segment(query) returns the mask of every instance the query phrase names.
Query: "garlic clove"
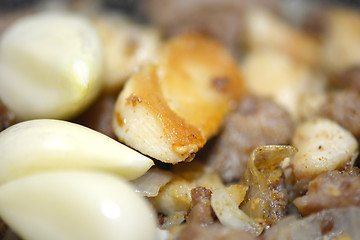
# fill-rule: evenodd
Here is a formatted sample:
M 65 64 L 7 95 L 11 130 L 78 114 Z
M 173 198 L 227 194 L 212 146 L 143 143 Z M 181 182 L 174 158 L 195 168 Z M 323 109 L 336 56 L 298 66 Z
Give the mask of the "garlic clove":
M 298 152 L 294 156 L 292 160 L 292 166 L 296 179 L 306 182 L 312 180 L 321 173 L 332 170 L 341 170 L 346 168 L 346 166 L 352 166 L 355 160 L 358 155 L 359 149 L 358 143 L 355 137 L 348 131 L 335 122 L 325 118 L 316 118 L 318 119 L 309 120 L 302 123 L 297 127 L 292 140 L 293 145 L 298 148 Z
M 161 35 L 159 30 L 153 26 L 142 25 L 131 20 L 131 19 L 117 13 L 115 14 L 111 12 L 104 12 L 93 18 L 92 23 L 100 37 L 103 46 L 104 54 L 104 87 L 106 91 L 114 92 L 119 90 L 125 82 L 135 71 L 138 67 L 154 60 L 158 57 L 161 44 Z
M 74 171 L 42 173 L 24 177 L 5 184 L 0 187 L 0 214 L 4 221 L 17 233 L 23 238 L 29 240 L 74 240 L 85 239 L 89 240 L 148 239 L 157 239 L 156 217 L 149 203 L 135 193 L 131 186 L 120 178 L 107 174 L 90 172 Z
M 62 169 L 91 169 L 116 173 L 127 179 L 134 179 L 145 173 L 153 164 L 152 160 L 114 140 L 98 132 L 76 124 L 60 120 L 41 119 L 22 122 L 6 129 L 0 133 L 0 183 L 36 172 L 57 170 Z
M 46 12 L 22 18 L 8 29 L 3 35 L 0 44 L 0 96 L 2 100 L 16 115 L 20 120 L 39 118 L 69 118 L 77 114 L 93 100 L 101 88 L 102 83 L 101 76 L 103 69 L 103 55 L 101 43 L 97 34 L 92 26 L 85 18 L 67 13 Z
M 150 64 L 142 68 L 127 81 L 117 100 L 113 120 L 113 129 L 119 140 L 143 153 L 161 161 L 174 164 L 183 161 L 191 161 L 196 153 L 203 147 L 207 140 L 219 132 L 226 115 L 230 110 L 234 102 L 240 98 L 244 92 L 242 77 L 234 59 L 219 43 L 208 37 L 197 34 L 185 34 L 168 41 L 159 57 L 159 61 L 157 65 Z

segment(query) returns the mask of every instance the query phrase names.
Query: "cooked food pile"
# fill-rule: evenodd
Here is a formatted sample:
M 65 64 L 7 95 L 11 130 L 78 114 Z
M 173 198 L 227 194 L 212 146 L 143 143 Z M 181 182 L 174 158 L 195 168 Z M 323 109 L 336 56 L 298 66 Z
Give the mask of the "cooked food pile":
M 140 2 L 137 10 L 143 21 L 122 13 L 104 9 L 93 11 L 71 7 L 56 11 L 41 7 L 24 13 L 0 32 L 0 217 L 1 221 L 0 238 L 4 240 L 44 240 L 187 239 L 247 239 L 251 240 L 296 239 L 359 239 L 360 193 L 359 149 L 360 123 L 360 12 L 348 7 L 306 2 L 297 6 L 296 14 L 289 14 L 290 5 L 282 1 L 202 1 L 150 0 Z

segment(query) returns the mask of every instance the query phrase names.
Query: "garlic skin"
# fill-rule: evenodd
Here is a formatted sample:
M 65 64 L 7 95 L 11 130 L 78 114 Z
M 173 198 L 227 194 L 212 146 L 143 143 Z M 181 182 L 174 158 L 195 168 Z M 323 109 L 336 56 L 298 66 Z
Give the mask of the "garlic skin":
M 156 217 L 149 203 L 135 193 L 132 187 L 122 179 L 109 174 L 81 171 L 60 171 L 36 174 L 15 180 L 0 186 L 0 215 L 9 226 L 24 239 L 31 240 L 83 240 L 112 240 L 127 239 L 138 240 L 145 239 L 150 240 L 157 239 Z
M 100 133 L 80 125 L 60 120 L 38 119 L 21 122 L 6 129 L 0 133 L 0 184 L 22 176 L 39 172 L 70 169 L 78 169 L 103 171 L 118 174 L 126 179 L 131 180 L 143 175 L 154 163 L 151 159 Z
M 96 31 L 86 19 L 69 13 L 51 12 L 45 12 L 22 18 L 8 29 L 2 36 L 0 44 L 0 97 L 7 107 L 13 111 L 18 119 L 22 120 L 38 118 L 54 118 L 67 119 L 77 114 L 89 104 L 96 97 L 102 86 L 103 56 L 102 46 Z

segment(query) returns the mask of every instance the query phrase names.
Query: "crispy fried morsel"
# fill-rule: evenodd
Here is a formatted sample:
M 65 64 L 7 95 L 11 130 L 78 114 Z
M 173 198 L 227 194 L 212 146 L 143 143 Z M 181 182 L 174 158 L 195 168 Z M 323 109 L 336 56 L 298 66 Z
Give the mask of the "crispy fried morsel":
M 335 121 L 348 130 L 356 137 L 360 137 L 360 92 L 351 90 L 345 90 L 345 91 L 332 94 L 327 97 L 326 101 L 319 110 L 319 115 L 333 120 Z
M 192 200 L 190 210 L 189 208 L 189 213 L 186 219 L 188 223 L 197 223 L 195 224 L 205 225 L 214 223 L 214 216 L 215 218 L 214 212 L 211 206 L 211 196 L 212 192 L 210 190 L 203 187 L 197 187 L 191 190 L 191 196 Z
M 341 172 L 337 171 L 331 171 L 324 173 L 320 175 L 309 183 L 308 191 L 306 195 L 295 199 L 294 203 L 302 215 L 307 215 L 325 209 L 352 206 L 360 206 L 360 178 L 359 169 L 356 168 L 350 171 L 345 171 Z
M 241 178 L 246 168 L 247 162 L 252 151 L 258 146 L 270 144 L 288 144 L 291 138 L 293 131 L 293 123 L 289 115 L 286 111 L 271 100 L 253 96 L 244 97 L 237 110 L 228 117 L 225 126 L 214 147 L 209 157 L 209 161 L 212 166 L 220 171 L 222 178 L 226 181 L 230 181 Z
M 15 124 L 15 115 L 7 109 L 7 107 L 0 101 L 0 132 L 10 126 L 14 124 Z
M 195 240 L 224 240 L 222 239 L 231 240 L 252 240 L 256 238 L 246 232 L 242 231 L 238 231 L 227 227 L 219 223 L 217 223 L 205 226 L 198 224 L 190 223 L 192 224 L 186 224 L 181 230 L 178 235 L 175 239 L 178 240 L 186 240 L 190 239 Z

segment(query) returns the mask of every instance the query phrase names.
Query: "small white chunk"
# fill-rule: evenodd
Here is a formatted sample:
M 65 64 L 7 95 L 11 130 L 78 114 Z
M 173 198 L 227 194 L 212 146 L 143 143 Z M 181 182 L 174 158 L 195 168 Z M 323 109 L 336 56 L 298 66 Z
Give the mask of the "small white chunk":
M 352 134 L 331 120 L 319 118 L 314 120 L 308 121 L 298 126 L 293 139 L 293 145 L 298 148 L 298 152 L 294 156 L 292 160 L 293 167 L 296 178 L 299 179 L 311 180 L 312 179 L 321 173 L 331 170 L 342 169 L 357 157 L 358 145 L 357 140 L 352 135 Z
M 20 119 L 47 118 L 68 118 L 79 113 L 83 109 L 95 98 L 101 88 L 102 83 L 101 79 L 103 60 L 101 43 L 94 29 L 86 19 L 76 15 L 65 13 L 46 12 L 22 18 L 12 26 L 3 34 L 0 44 L 0 98 L 16 115 Z
M 258 95 L 271 98 L 290 113 L 294 120 L 298 120 L 300 117 L 300 109 L 301 99 L 308 94 L 319 94 L 325 91 L 325 81 L 320 75 L 312 71 L 309 67 L 296 61 L 289 56 L 282 53 L 271 50 L 256 50 L 248 55 L 243 66 L 245 85 L 250 92 Z
M 155 214 L 149 204 L 142 198 L 136 194 L 131 186 L 121 179 L 108 174 L 76 171 L 58 172 L 37 174 L 18 179 L 5 184 L 0 187 L 0 214 L 2 219 L 18 234 L 23 238 L 29 240 L 83 240 L 115 240 L 124 239 L 141 240 L 146 239 L 150 240 L 157 239 L 157 231 Z
M 50 171 L 62 169 L 90 169 L 115 173 L 120 175 L 127 179 L 134 179 L 142 175 L 153 165 L 153 161 L 145 156 L 110 138 L 100 133 L 80 125 L 60 120 L 39 119 L 22 122 L 6 129 L 0 133 L 0 183 L 36 172 Z

